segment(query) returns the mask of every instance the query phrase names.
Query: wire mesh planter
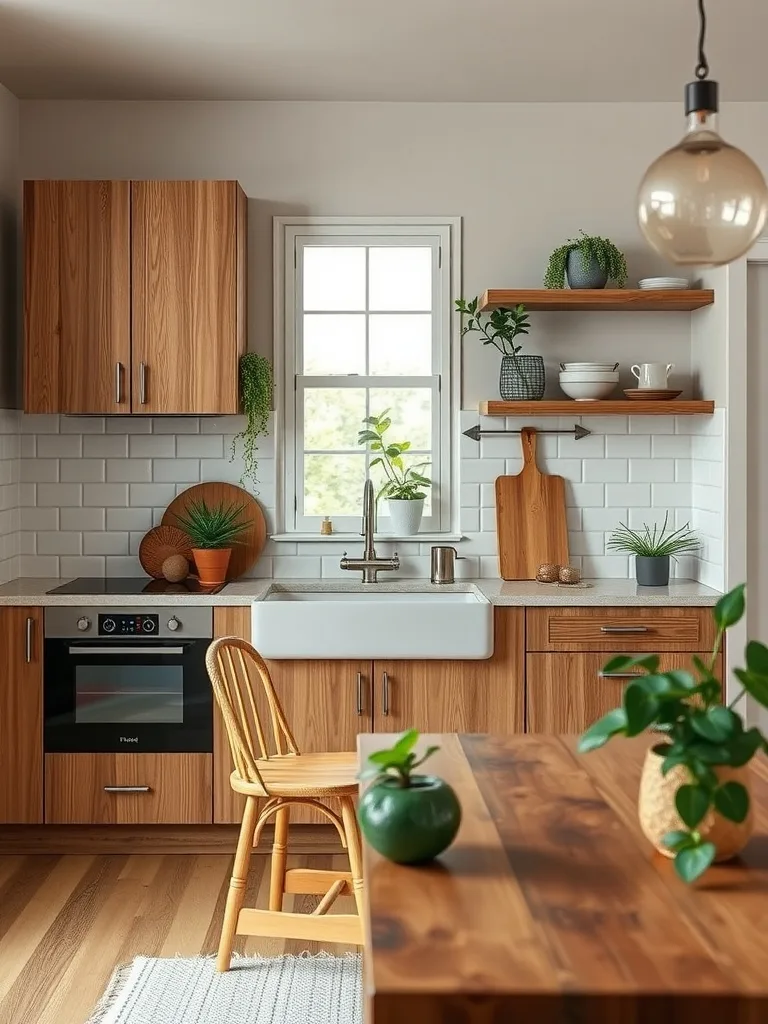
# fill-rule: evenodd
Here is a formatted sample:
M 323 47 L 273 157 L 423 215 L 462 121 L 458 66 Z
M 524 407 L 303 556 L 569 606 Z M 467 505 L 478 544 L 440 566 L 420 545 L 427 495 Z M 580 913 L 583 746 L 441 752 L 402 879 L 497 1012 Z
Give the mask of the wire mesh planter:
M 501 362 L 499 387 L 502 400 L 507 401 L 523 401 L 540 400 L 544 397 L 545 387 L 545 370 L 543 357 L 538 355 L 521 355 L 516 356 L 504 355 Z

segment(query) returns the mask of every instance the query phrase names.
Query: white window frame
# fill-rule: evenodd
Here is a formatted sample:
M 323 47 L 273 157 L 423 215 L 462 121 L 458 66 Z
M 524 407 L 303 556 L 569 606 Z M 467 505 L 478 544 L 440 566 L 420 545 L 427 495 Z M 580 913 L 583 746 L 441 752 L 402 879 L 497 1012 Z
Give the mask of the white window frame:
M 428 387 L 432 388 L 433 446 L 431 465 L 427 472 L 436 482 L 432 497 L 432 516 L 424 521 L 418 538 L 447 537 L 458 539 L 458 483 L 456 434 L 460 401 L 460 367 L 453 299 L 460 294 L 460 218 L 366 217 L 351 218 L 290 216 L 273 218 L 274 272 L 274 356 L 276 388 L 276 468 L 278 476 L 277 505 L 277 540 L 318 540 L 319 518 L 301 516 L 297 507 L 301 484 L 300 442 L 302 437 L 303 394 L 305 387 L 298 364 L 301 348 L 299 316 L 301 252 L 304 245 L 354 243 L 365 244 L 425 244 L 433 247 L 433 375 L 425 377 L 375 377 L 379 386 Z M 370 387 L 372 378 L 331 376 L 311 378 L 311 387 Z M 335 539 L 359 535 L 359 516 L 335 521 Z M 378 527 L 385 536 L 389 521 L 381 508 Z

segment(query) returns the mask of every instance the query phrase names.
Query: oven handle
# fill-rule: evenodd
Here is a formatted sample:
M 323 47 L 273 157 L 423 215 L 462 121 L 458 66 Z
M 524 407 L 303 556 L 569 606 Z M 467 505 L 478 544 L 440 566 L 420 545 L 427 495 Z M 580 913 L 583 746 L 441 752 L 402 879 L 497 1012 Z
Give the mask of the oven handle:
M 98 646 L 70 646 L 67 651 L 71 655 L 118 655 L 122 656 L 127 655 L 141 656 L 148 655 L 180 655 L 184 653 L 184 647 L 180 646 L 136 647 Z

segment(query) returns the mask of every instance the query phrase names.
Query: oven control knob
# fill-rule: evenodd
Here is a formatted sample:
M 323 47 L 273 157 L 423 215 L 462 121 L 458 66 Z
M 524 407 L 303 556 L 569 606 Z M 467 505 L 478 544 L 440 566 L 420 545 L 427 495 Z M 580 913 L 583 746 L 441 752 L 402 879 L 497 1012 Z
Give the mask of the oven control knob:
M 153 619 L 148 617 L 143 619 L 141 628 L 145 632 L 149 633 L 154 632 L 156 627 Z
M 177 631 L 181 627 L 181 623 L 176 616 L 172 616 L 167 623 L 167 628 L 171 631 Z
M 105 618 L 102 623 L 102 628 L 105 633 L 112 633 L 116 628 L 116 624 L 114 619 L 110 618 Z
M 77 619 L 77 629 L 82 632 L 86 631 L 90 628 L 91 624 L 91 620 L 84 616 Z

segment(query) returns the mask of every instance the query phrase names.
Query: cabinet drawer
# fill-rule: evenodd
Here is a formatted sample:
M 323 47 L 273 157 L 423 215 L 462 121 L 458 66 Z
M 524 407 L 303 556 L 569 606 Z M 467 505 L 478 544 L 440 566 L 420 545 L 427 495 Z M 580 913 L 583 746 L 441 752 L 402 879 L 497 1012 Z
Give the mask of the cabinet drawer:
M 212 758 L 210 754 L 46 754 L 45 759 L 45 822 L 56 824 L 208 824 L 212 822 Z
M 653 651 L 707 651 L 712 649 L 716 637 L 711 608 L 683 607 L 638 608 L 634 607 L 574 607 L 570 608 L 528 608 L 526 616 L 526 650 L 531 651 L 596 651 L 600 652 Z

